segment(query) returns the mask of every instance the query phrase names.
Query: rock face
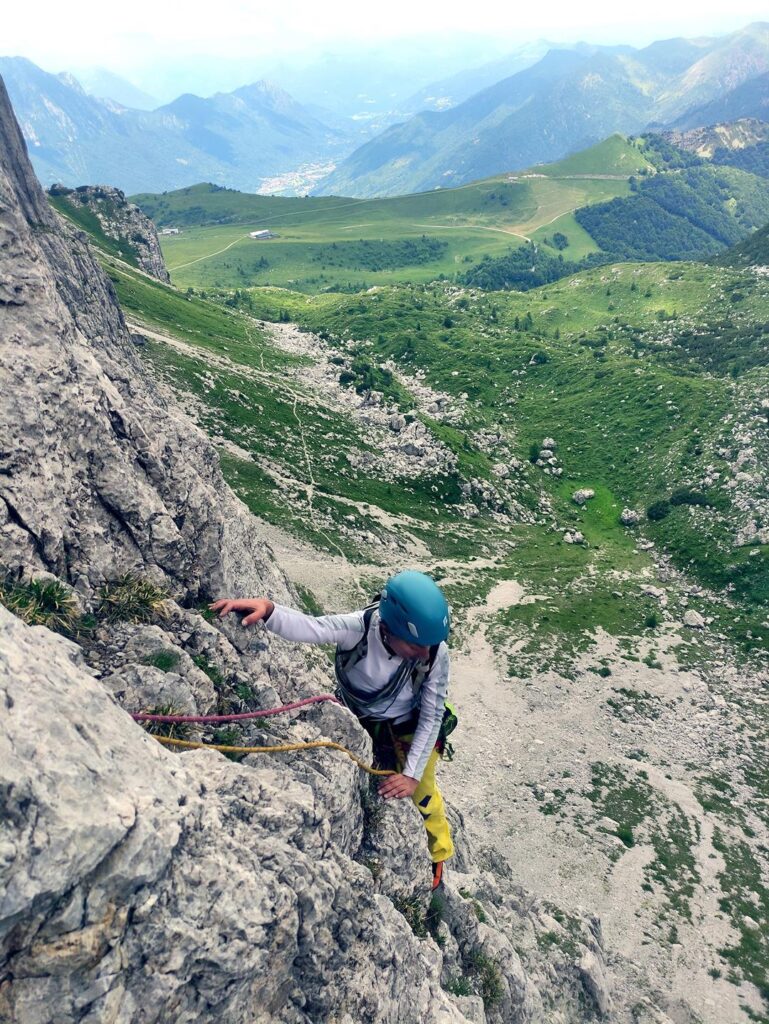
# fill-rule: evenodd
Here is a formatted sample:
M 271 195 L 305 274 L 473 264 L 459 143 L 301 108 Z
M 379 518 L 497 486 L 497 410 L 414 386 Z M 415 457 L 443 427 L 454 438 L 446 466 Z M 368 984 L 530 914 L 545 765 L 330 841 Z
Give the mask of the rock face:
M 350 762 L 334 761 L 333 780 L 313 771 L 313 786 L 272 763 L 237 766 L 208 751 L 173 757 L 130 721 L 101 685 L 78 667 L 74 646 L 40 627 L 28 628 L 0 607 L 0 687 L 4 710 L 0 732 L 4 809 L 0 835 L 2 898 L 0 917 L 0 1018 L 30 1024 L 57 1021 L 327 1021 L 343 1005 L 353 1020 L 461 1022 L 464 1018 L 441 989 L 433 950 L 417 942 L 391 901 L 374 892 L 370 870 L 351 859 L 362 841 L 363 821 L 358 793 L 358 769 Z M 35 850 L 34 871 L 27 858 Z
M 123 192 L 116 188 L 102 185 L 92 186 L 86 185 L 73 189 L 60 185 L 53 185 L 49 191 L 51 196 L 71 207 L 73 211 L 86 210 L 96 218 L 104 235 L 116 242 L 120 255 L 131 262 L 135 261 L 140 269 L 165 283 L 170 283 L 170 277 L 164 262 L 156 229 L 152 221 L 134 204 L 128 202 Z
M 40 625 L 28 625 L 0 607 L 0 1019 L 27 1024 L 153 1024 L 226 1021 L 230 1024 L 418 1024 L 587 1021 L 609 1006 L 598 923 L 575 916 L 559 953 L 544 960 L 536 936 L 550 925 L 545 908 L 516 889 L 502 873 L 476 868 L 457 819 L 456 875 L 474 900 L 449 885 L 431 926 L 427 917 L 429 872 L 420 815 L 409 801 L 382 804 L 355 763 L 327 749 L 250 757 L 236 765 L 214 751 L 170 752 L 143 731 L 124 711 L 169 704 L 191 712 L 267 707 L 329 687 L 328 666 L 278 639 L 208 622 L 195 608 L 218 593 L 264 593 L 290 603 L 295 595 L 259 535 L 259 524 L 225 486 L 212 444 L 178 410 L 164 403 L 139 362 L 111 288 L 82 238 L 53 213 L 31 171 L 20 134 L 0 81 L 0 301 L 3 305 L 0 474 L 1 598 L 24 615 L 13 595 L 35 585 L 49 590 L 48 622 L 62 629 L 62 616 L 79 644 Z M 270 732 L 251 721 L 237 737 L 244 746 L 334 738 L 368 762 L 371 742 L 350 713 L 326 703 L 292 718 L 271 719 Z M 130 590 L 138 580 L 154 597 L 129 615 L 127 598 L 101 612 L 116 583 Z
M 50 209 L 26 159 L 24 145 L 3 92 L 0 96 L 0 208 L 0 298 L 6 307 L 0 349 L 3 400 L 0 409 L 0 531 L 5 569 L 27 564 L 63 577 L 88 597 L 108 579 L 130 571 L 145 572 L 179 596 L 197 600 L 205 582 L 206 594 L 234 588 L 246 593 L 269 582 L 286 591 L 256 535 L 254 522 L 222 481 L 215 452 L 207 439 L 176 411 L 166 407 L 140 363 L 110 285 L 85 243 Z

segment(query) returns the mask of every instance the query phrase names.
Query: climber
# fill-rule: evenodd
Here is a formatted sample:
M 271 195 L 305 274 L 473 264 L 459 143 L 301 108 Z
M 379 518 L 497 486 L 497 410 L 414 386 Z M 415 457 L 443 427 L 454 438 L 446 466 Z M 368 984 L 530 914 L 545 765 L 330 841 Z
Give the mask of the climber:
M 268 630 L 288 640 L 310 643 L 336 643 L 337 694 L 371 735 L 378 765 L 396 770 L 379 785 L 379 793 L 384 799 L 411 797 L 423 817 L 433 868 L 433 890 L 441 884 L 444 863 L 454 851 L 442 797 L 435 780 L 436 766 L 445 746 L 444 716 L 450 720 L 445 704 L 449 679 L 449 654 L 446 642 L 449 632 L 449 608 L 443 593 L 429 576 L 410 570 L 393 575 L 374 604 L 355 612 L 314 617 L 277 604 L 266 598 L 216 600 L 209 607 L 223 617 L 232 612 L 244 613 L 243 627 L 262 621 Z

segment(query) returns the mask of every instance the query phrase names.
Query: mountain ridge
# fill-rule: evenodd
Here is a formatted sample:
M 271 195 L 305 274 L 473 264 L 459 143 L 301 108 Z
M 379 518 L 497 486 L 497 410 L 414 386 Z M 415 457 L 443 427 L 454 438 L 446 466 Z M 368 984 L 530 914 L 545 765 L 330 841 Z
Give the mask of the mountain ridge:
M 757 23 L 730 35 L 700 43 L 677 40 L 661 41 L 641 49 L 623 47 L 584 53 L 576 51 L 550 51 L 538 64 L 495 85 L 451 109 L 427 117 L 423 114 L 389 130 L 354 152 L 314 189 L 314 194 L 342 193 L 361 196 L 385 195 L 440 187 L 552 160 L 585 147 L 616 131 L 635 135 L 651 124 L 663 124 L 681 116 L 692 106 L 692 92 L 704 100 L 719 94 L 725 79 L 740 78 L 759 68 L 769 35 L 769 25 Z M 744 68 L 740 62 L 746 52 L 756 54 L 753 63 Z
M 152 111 L 134 110 L 91 97 L 72 77 L 49 75 L 24 58 L 0 58 L 0 70 L 6 78 L 36 169 L 45 185 L 60 183 L 73 187 L 85 183 L 112 182 L 126 192 L 138 192 L 163 182 L 166 189 L 190 184 L 191 168 L 206 169 L 206 176 L 217 182 L 239 182 L 255 192 L 264 177 L 293 168 L 299 162 L 324 157 L 345 144 L 340 131 L 326 127 L 281 90 L 267 83 L 253 83 L 229 94 L 221 93 L 208 98 L 187 94 Z

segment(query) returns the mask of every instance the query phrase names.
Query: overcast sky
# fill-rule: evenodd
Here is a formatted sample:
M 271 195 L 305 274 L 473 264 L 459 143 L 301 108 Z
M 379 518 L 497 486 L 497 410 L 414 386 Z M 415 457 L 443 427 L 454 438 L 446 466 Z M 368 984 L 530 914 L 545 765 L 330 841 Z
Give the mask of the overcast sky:
M 245 58 L 261 53 L 295 55 L 358 42 L 369 45 L 408 36 L 463 33 L 488 36 L 489 56 L 541 36 L 561 42 L 625 42 L 637 45 L 674 35 L 720 34 L 767 17 L 766 0 L 732 0 L 727 9 L 721 0 L 683 0 L 675 6 L 668 0 L 646 0 L 642 3 L 611 0 L 551 0 L 546 4 L 521 4 L 480 0 L 460 4 L 433 0 L 389 0 L 365 4 L 352 0 L 273 0 L 269 3 L 240 0 L 193 0 L 167 4 L 153 0 L 134 0 L 126 5 L 94 0 L 40 0 L 4 6 L 1 54 L 25 56 L 51 71 L 98 65 L 128 76 L 156 61 L 185 59 L 195 55 L 223 58 Z

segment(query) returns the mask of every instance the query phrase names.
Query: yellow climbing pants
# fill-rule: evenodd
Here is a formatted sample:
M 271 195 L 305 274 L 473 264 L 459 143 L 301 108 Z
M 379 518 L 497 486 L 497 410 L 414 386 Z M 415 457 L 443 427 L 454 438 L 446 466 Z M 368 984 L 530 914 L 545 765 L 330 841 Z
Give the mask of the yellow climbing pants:
M 444 801 L 436 782 L 436 767 L 441 755 L 438 749 L 434 749 L 431 753 L 421 780 L 412 798 L 423 819 L 427 834 L 428 847 L 433 863 L 444 861 L 453 856 L 454 848 L 445 811 Z M 396 736 L 394 745 L 395 749 L 397 770 L 401 772 L 405 764 L 413 734 L 402 736 Z

